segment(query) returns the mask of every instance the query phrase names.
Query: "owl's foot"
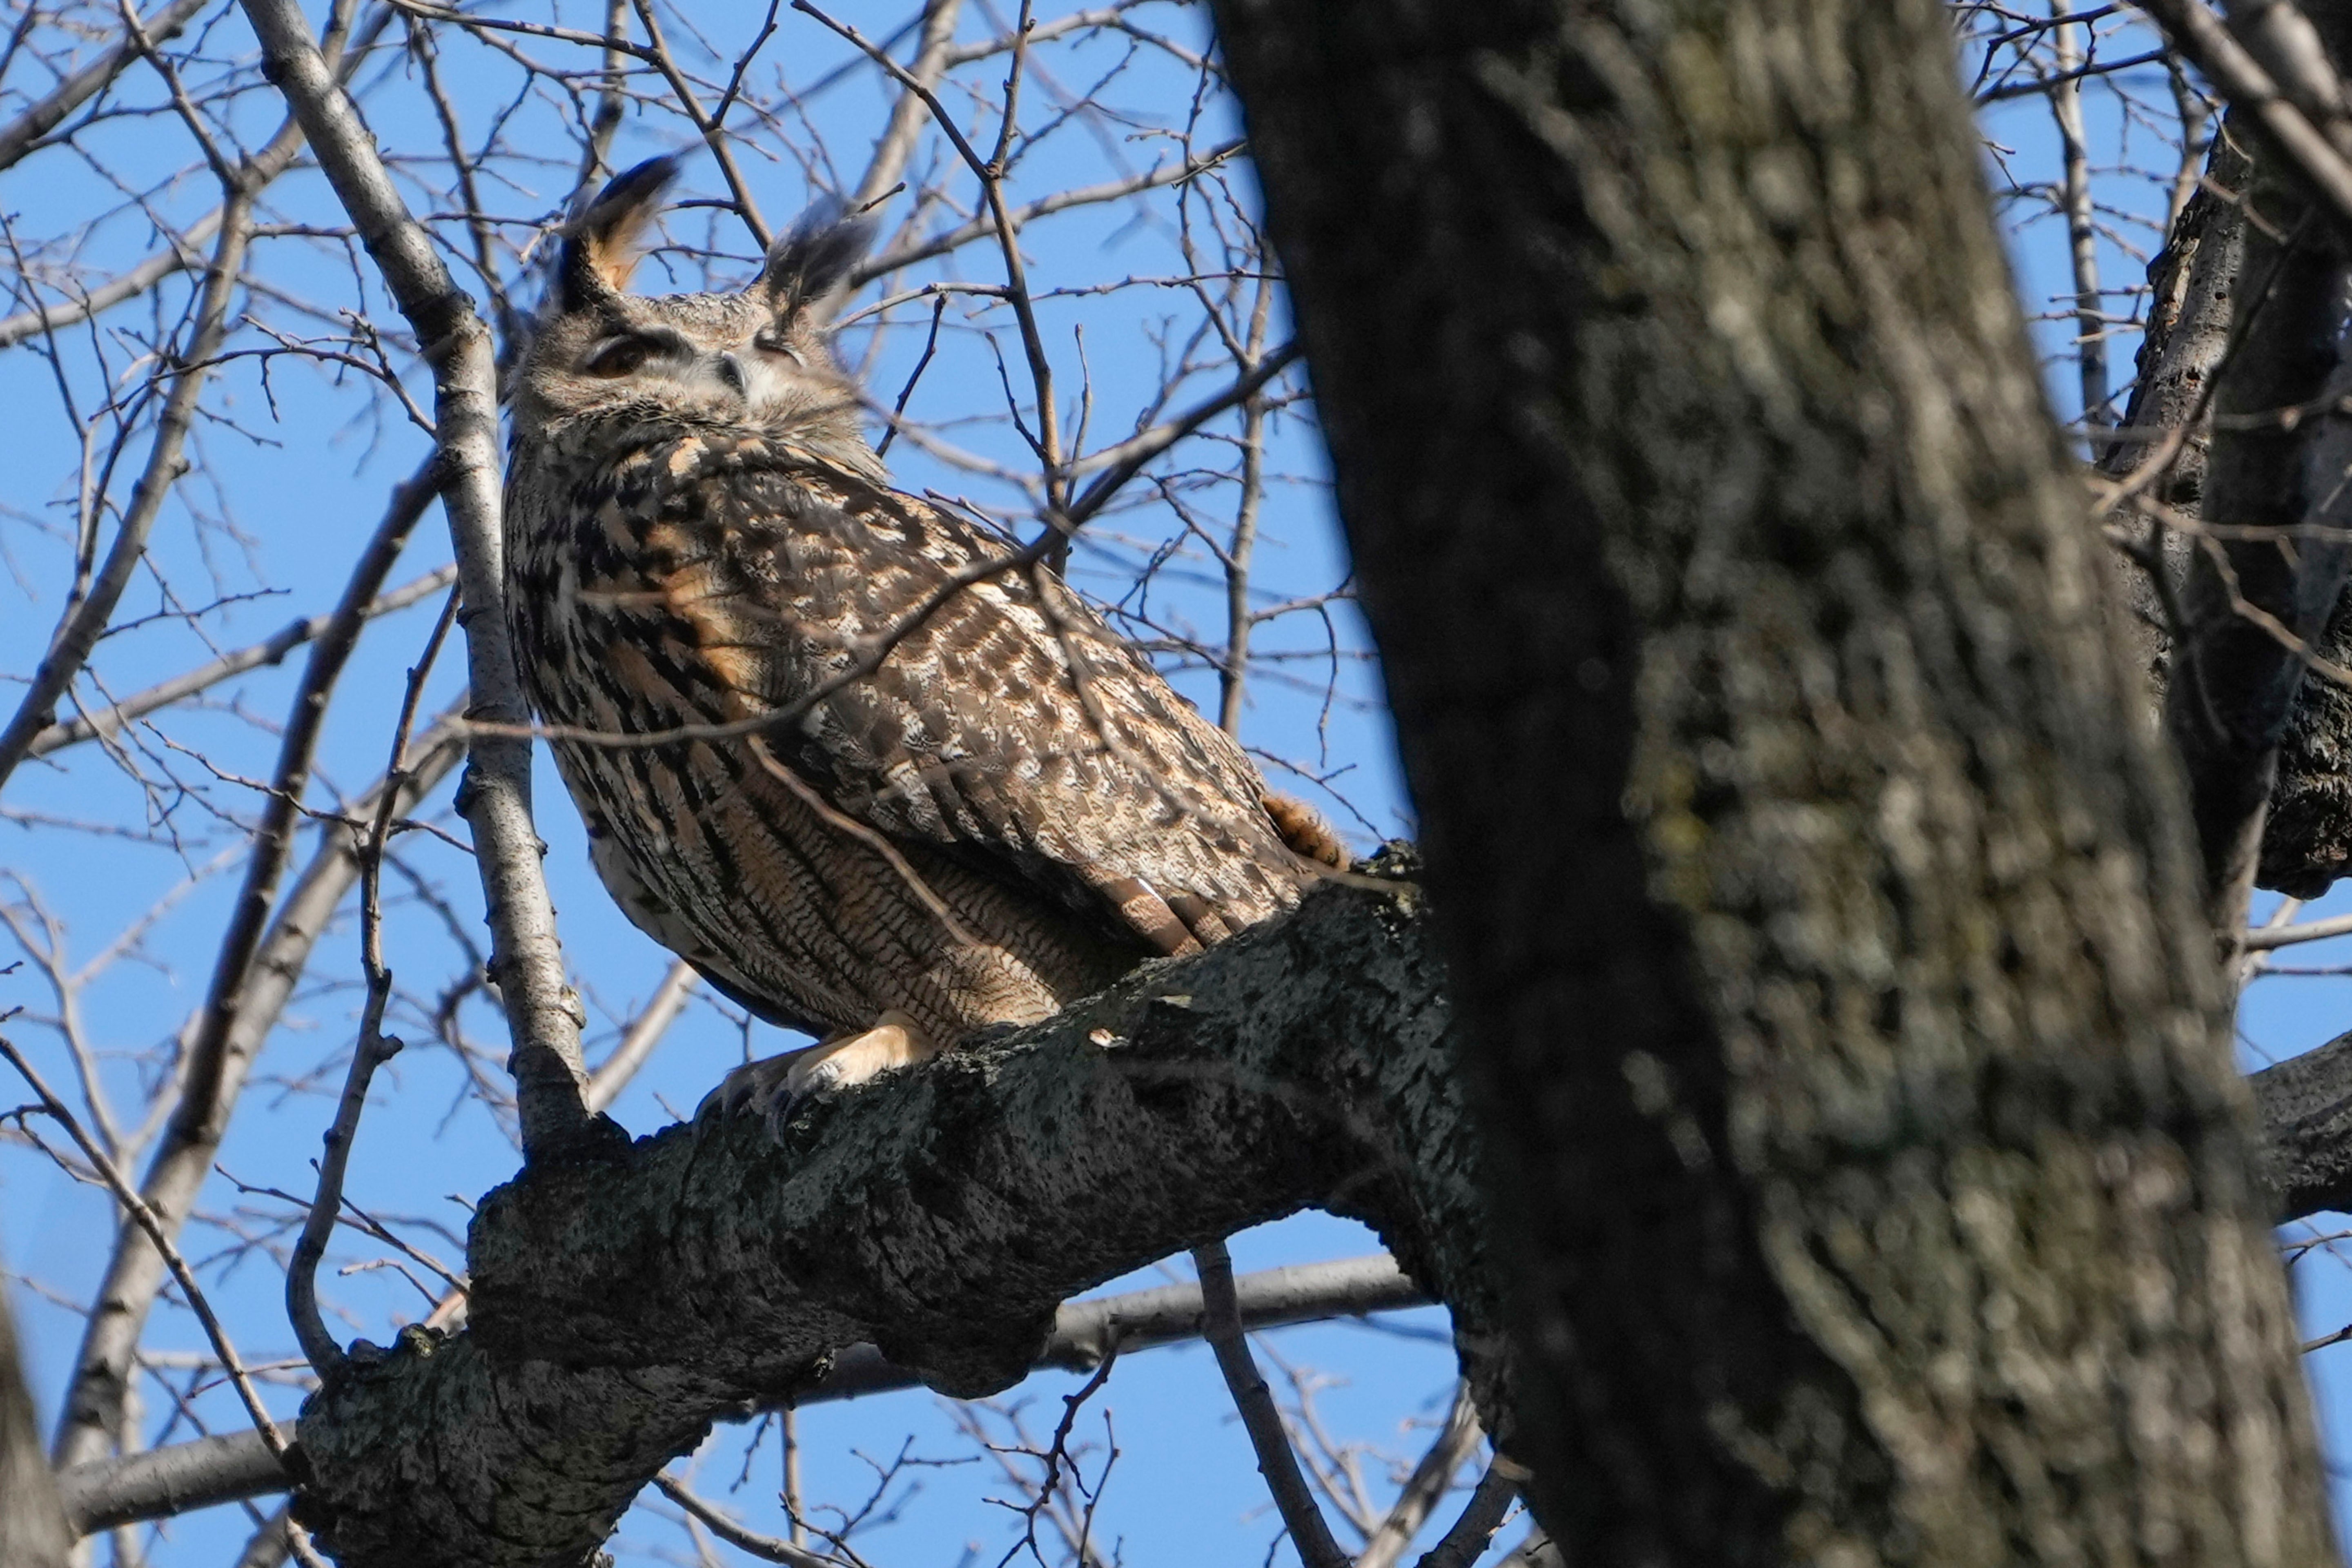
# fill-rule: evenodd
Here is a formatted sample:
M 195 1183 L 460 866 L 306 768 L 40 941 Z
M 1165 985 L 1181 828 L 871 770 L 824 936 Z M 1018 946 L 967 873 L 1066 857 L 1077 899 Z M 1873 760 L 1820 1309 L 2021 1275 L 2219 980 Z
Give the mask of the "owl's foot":
M 728 1074 L 696 1110 L 698 1122 L 708 1112 L 728 1117 L 753 1108 L 761 1112 L 773 1131 L 779 1133 L 803 1102 L 818 1096 L 861 1084 L 892 1068 L 929 1060 L 939 1050 L 907 1015 L 893 1009 L 885 1011 L 872 1028 L 835 1037 L 808 1047 L 745 1064 Z

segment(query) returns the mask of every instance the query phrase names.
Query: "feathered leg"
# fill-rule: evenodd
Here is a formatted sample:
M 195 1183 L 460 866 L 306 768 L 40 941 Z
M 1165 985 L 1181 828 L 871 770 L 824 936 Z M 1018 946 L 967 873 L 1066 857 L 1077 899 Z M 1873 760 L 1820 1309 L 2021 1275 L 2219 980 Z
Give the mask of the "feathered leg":
M 748 1063 L 729 1073 L 698 1107 L 696 1120 L 709 1112 L 729 1116 L 756 1107 L 773 1129 L 779 1131 L 802 1102 L 816 1096 L 861 1084 L 889 1069 L 931 1059 L 940 1050 L 907 1014 L 889 1008 L 869 1028 L 835 1035 L 814 1046 Z

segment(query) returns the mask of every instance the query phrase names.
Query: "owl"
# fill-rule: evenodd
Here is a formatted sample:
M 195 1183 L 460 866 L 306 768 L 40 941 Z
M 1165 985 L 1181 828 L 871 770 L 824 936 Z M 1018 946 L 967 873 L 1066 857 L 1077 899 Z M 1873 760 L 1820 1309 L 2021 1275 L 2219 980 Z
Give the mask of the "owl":
M 626 292 L 636 248 L 675 168 L 662 158 L 619 174 L 563 233 L 549 300 L 510 386 L 512 441 L 505 501 L 508 605 L 520 668 L 607 889 L 635 924 L 761 1018 L 819 1037 L 818 1045 L 738 1069 L 712 1098 L 783 1116 L 803 1096 L 853 1084 L 999 1026 L 1035 1023 L 1153 955 L 1188 953 L 1289 908 L 1339 845 L 1311 810 L 1271 793 L 1239 745 L 1202 718 L 1050 571 L 958 512 L 897 490 L 863 432 L 860 395 L 829 349 L 827 322 L 869 237 L 862 224 L 803 220 L 741 292 L 647 297 Z

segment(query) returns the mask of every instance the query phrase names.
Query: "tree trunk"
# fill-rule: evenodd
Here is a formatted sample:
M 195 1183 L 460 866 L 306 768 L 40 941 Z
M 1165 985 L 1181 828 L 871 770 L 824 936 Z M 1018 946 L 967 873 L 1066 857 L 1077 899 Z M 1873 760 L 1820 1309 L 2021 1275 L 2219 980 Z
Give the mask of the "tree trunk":
M 2271 1247 L 2176 775 L 2139 719 L 2143 689 L 2102 616 L 2095 537 L 2043 397 L 1990 214 L 1943 10 L 1931 0 L 1686 3 L 1217 0 L 1225 54 L 1244 103 L 1416 802 L 1475 1104 L 1482 1110 L 1518 1363 L 1504 1441 L 1535 1468 L 1531 1501 L 1570 1563 L 2324 1563 L 2333 1552 L 2283 1276 Z
M 4 1280 L 0 1282 L 0 1568 L 64 1568 L 72 1540 L 36 1428 L 34 1406 L 21 1374 L 19 1345 L 16 1338 Z

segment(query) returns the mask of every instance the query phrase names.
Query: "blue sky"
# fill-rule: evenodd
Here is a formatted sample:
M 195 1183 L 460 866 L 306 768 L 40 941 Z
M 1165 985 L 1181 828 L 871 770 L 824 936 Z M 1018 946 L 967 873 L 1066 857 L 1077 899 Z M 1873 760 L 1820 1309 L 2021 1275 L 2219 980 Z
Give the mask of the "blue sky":
M 187 625 L 162 620 L 107 642 L 95 668 L 119 695 L 329 605 L 388 487 L 425 452 L 424 436 L 373 405 L 354 375 L 247 359 L 222 373 L 196 446 L 200 468 L 159 530 L 158 562 L 191 599 L 271 590 Z M 19 773 L 4 804 L 51 825 L 0 822 L 0 869 L 23 877 L 86 960 L 235 841 L 208 813 L 251 814 L 251 791 L 204 771 L 181 746 L 246 779 L 265 773 L 300 657 L 214 693 L 225 707 L 176 713 L 143 742 L 148 774 L 176 773 L 188 787 L 152 793 L 91 747 Z M 1275 1531 L 1262 1485 L 1208 1353 L 1193 1347 L 1134 1355 L 1089 1404 L 1083 1430 L 1115 1448 L 1098 1531 L 1130 1565 L 1259 1562 Z M 272 1235 L 286 1209 L 231 1184 L 304 1192 L 356 1016 L 353 930 L 331 934 L 231 1132 L 192 1248 L 249 1359 L 288 1357 L 277 1268 L 262 1254 L 222 1264 L 237 1234 Z M 1066 395 L 1087 381 L 1098 445 L 1126 431 L 1197 310 L 1173 285 L 1173 211 L 1164 200 L 1081 209 L 1037 221 L 1024 236 L 1034 282 L 1049 291 L 1135 279 L 1118 291 L 1048 297 L 1039 310 Z M 415 1043 L 379 1078 L 353 1160 L 350 1195 L 455 1264 L 467 1201 L 511 1174 L 515 1152 L 458 1059 L 410 1008 L 393 1026 Z M 1370 670 L 1342 658 L 1333 702 L 1324 701 L 1326 625 L 1345 655 L 1364 647 L 1349 605 L 1276 621 L 1260 647 L 1287 656 L 1256 679 L 1244 738 L 1337 780 L 1346 800 L 1322 800 L 1360 843 L 1410 827 Z M 12 450 L 39 455 L 0 474 L 0 669 L 30 668 L 55 613 L 67 544 L 55 530 L 80 432 L 62 411 L 49 364 L 24 348 L 0 353 Z M 1415 1458 L 1451 1392 L 1452 1357 L 1436 1310 L 1269 1335 L 1267 1351 L 1328 1381 L 1316 1403 L 1336 1438 Z M 52 1408 L 79 1322 L 57 1300 L 88 1294 L 108 1235 L 108 1201 L 24 1149 L 0 1145 L 0 1230 L 41 1396 Z M 136 1103 L 150 1058 L 200 996 L 235 870 L 202 876 L 86 1001 L 117 1100 Z M 576 817 L 542 763 L 538 809 L 569 960 L 592 1011 L 592 1059 L 658 984 L 667 958 L 625 924 L 589 874 Z M 163 179 L 187 154 L 150 118 L 91 131 L 92 163 L 53 150 L 0 179 L 0 209 L 21 236 L 68 234 L 97 197 L 97 156 L 151 183 L 150 202 L 184 218 L 211 201 L 204 177 Z M 1112 116 L 1074 121 L 1024 157 L 1020 190 L 1060 190 L 1165 157 L 1193 84 L 1171 57 L 1147 51 L 1106 92 Z M 801 1429 L 807 1497 L 852 1506 L 892 1456 L 974 1457 L 942 1401 L 908 1393 L 805 1412 Z M 994 1563 L 1013 1534 L 1003 1480 L 975 1462 L 907 1472 L 915 1495 L 858 1545 L 878 1565 Z M 1267 604 L 1322 593 L 1345 576 L 1312 428 L 1296 410 L 1276 420 L 1258 585 Z M 966 319 L 959 303 L 908 408 L 947 439 L 1016 468 L 1028 460 L 1003 415 L 995 348 L 1019 363 L 1003 315 Z M 373 625 L 330 720 L 314 804 L 379 769 L 403 672 L 424 645 L 437 599 Z M 744 160 L 761 206 L 780 223 L 814 194 L 808 172 L 779 146 L 829 146 L 813 184 L 852 179 L 887 101 L 862 75 L 820 95 Z M 449 897 L 449 920 L 399 884 L 386 937 L 396 974 L 429 997 L 465 969 L 458 938 L 481 939 L 470 868 L 453 848 L 412 835 L 406 858 Z M 688 1111 L 746 1047 L 737 1021 L 698 1001 L 614 1110 L 640 1133 Z M 2242 1019 L 2250 1064 L 2329 1039 L 2352 1014 L 2352 977 L 2260 980 Z M 769 1429 L 736 1489 L 753 1427 L 725 1427 L 697 1459 L 697 1486 L 772 1532 L 779 1447 Z M 1158 505 L 1101 520 L 1076 562 L 1080 585 L 1108 595 L 1181 526 Z M 425 1300 L 395 1270 L 373 1268 L 323 1282 L 340 1332 L 383 1340 Z M 1242 1269 L 1371 1250 L 1360 1226 L 1311 1214 L 1235 1238 Z M 340 247 L 290 236 L 261 241 L 276 285 L 322 302 L 358 300 Z M 1195 545 L 1162 571 L 1150 609 L 1160 625 L 1216 626 L 1222 602 L 1211 560 Z M 232 1508 L 175 1521 L 153 1554 L 160 1564 L 227 1563 L 249 1527 Z M 85 413 L 142 322 L 135 306 L 68 343 L 64 357 Z M 822 80 L 845 54 L 814 22 L 786 14 L 763 65 L 795 88 Z M 2352 1268 L 2323 1247 L 2297 1266 L 2311 1334 L 2352 1323 Z M 516 102 L 480 48 L 449 40 L 441 58 L 470 126 Z M 870 387 L 891 399 L 921 353 L 929 304 L 896 310 L 873 354 Z M 369 94 L 371 121 L 388 143 L 435 134 L 412 77 L 389 67 Z M 2047 220 L 2021 229 L 2014 251 L 2029 302 L 2069 292 L 2062 235 Z M 899 444 L 891 458 L 902 484 L 1017 505 L 1016 491 Z M 624 1563 L 696 1560 L 660 1503 L 640 1503 L 615 1543 Z M 2048 113 L 2029 99 L 1992 117 L 2014 168 L 2051 166 Z M 2352 1349 L 2310 1358 L 2331 1429 L 2352 1430 Z M 616 164 L 690 143 L 681 121 L 640 111 L 623 129 Z M 566 163 L 560 105 L 530 100 L 514 110 L 513 141 Z M 101 261 L 144 255 L 152 237 L 130 212 L 82 240 Z M 762 9 L 734 3 L 695 7 L 697 23 L 724 47 L 753 35 Z M 320 183 L 298 174 L 271 194 L 284 220 L 332 221 Z M 541 210 L 565 181 L 552 165 L 526 191 L 519 163 L 490 199 L 515 214 Z M 1048 1429 L 1077 1379 L 1045 1373 L 1007 1396 Z M 1108 72 L 1126 46 L 1114 37 L 1050 61 L 1074 85 Z M 395 584 L 448 559 L 437 513 L 420 529 Z M 997 258 L 982 246 L 917 276 L 996 281 Z M 2053 397 L 2072 410 L 2063 323 L 2036 327 L 2053 359 Z M 502 1026 L 478 998 L 457 1005 L 465 1035 L 495 1047 Z M 0 1005 L 50 1006 L 36 975 L 0 976 Z M 16 1028 L 56 1082 L 72 1076 L 53 1035 Z M 1203 18 L 1163 5 L 1146 18 L 1198 47 Z M 682 196 L 709 197 L 719 186 L 707 154 L 688 159 Z M 197 1350 L 194 1324 L 173 1313 L 151 1336 L 159 1347 Z M 2102 188 L 2119 208 L 2147 205 L 2145 185 L 2117 174 Z M 275 106 L 256 93 L 234 110 L 240 128 L 267 130 Z M 2108 280 L 2137 283 L 2144 262 L 2105 244 Z M 839 15 L 881 33 L 897 11 L 845 2 Z M 2342 943 L 2294 951 L 2297 966 L 2352 963 Z M 2094 139 L 2112 147 L 2124 128 L 2093 94 Z M 195 1402 L 215 1429 L 239 1421 L 217 1390 Z M 1197 668 L 1173 670 L 1181 688 L 1208 704 L 1215 683 Z M 1205 443 L 1167 468 L 1221 467 L 1225 449 Z M 1231 493 L 1209 485 L 1196 498 L 1203 516 L 1229 516 Z M 446 657 L 429 685 L 437 699 L 455 691 L 460 661 Z M 1202 142 L 1232 133 L 1230 109 L 1211 104 Z M 146 839 L 57 827 L 57 819 L 132 829 Z M 158 609 L 158 586 L 142 581 L 125 610 Z M 749 240 L 721 220 L 719 247 L 748 258 Z M 214 52 L 241 53 L 242 27 L 227 23 Z M 382 1249 L 345 1246 L 337 1264 L 371 1263 Z M 761 1055 L 791 1043 L 762 1028 L 749 1042 Z M 965 37 L 992 31 L 984 6 L 971 6 Z M 389 327 L 394 318 L 372 287 L 363 300 Z M 1024 124 L 1053 116 L 1039 89 Z M 1215 389 L 1204 372 L 1177 404 Z M 866 360 L 866 327 L 844 346 Z M 2348 893 L 2311 912 L 2352 910 Z
M 108 641 L 95 665 L 106 691 L 122 694 L 330 605 L 390 485 L 425 453 L 425 437 L 366 398 L 364 382 L 292 361 L 240 361 L 219 374 L 194 452 L 199 468 L 158 530 L 157 560 L 187 599 L 268 592 L 186 625 L 163 620 Z M 79 962 L 232 846 L 214 810 L 250 816 L 252 792 L 194 763 L 195 750 L 237 778 L 265 776 L 300 656 L 212 693 L 220 707 L 174 714 L 143 742 L 147 774 L 179 773 L 190 791 L 146 789 L 93 747 L 21 772 L 5 804 L 38 822 L 0 822 L 0 864 L 58 919 Z M 286 1205 L 233 1185 L 304 1193 L 356 1016 L 354 930 L 334 931 L 247 1090 L 188 1247 L 250 1362 L 288 1359 L 278 1268 L 260 1253 L 223 1264 L 240 1234 L 281 1239 Z M 1087 1408 L 1109 1415 L 1118 1447 L 1097 1528 L 1130 1564 L 1258 1560 L 1276 1531 L 1252 1458 L 1206 1351 L 1175 1348 L 1131 1357 Z M 1131 201 L 1037 220 L 1024 242 L 1040 291 L 1145 279 L 1117 292 L 1045 299 L 1038 312 L 1074 426 L 1085 385 L 1096 447 L 1127 434 L 1199 310 L 1181 289 L 1147 280 L 1178 274 L 1170 204 Z M 515 1152 L 457 1059 L 411 1006 L 392 1026 L 415 1043 L 379 1076 L 352 1161 L 349 1195 L 454 1265 L 469 1200 L 513 1173 Z M 1362 647 L 1350 605 L 1272 622 L 1257 646 L 1279 657 L 1255 688 L 1244 739 L 1338 781 L 1348 800 L 1320 799 L 1361 847 L 1408 827 L 1369 668 L 1320 651 Z M 45 359 L 24 349 L 0 354 L 0 398 L 41 460 L 2 476 L 0 669 L 29 669 L 54 616 L 68 544 L 56 531 L 79 436 Z M 1333 1435 L 1416 1458 L 1452 1391 L 1442 1313 L 1424 1310 L 1383 1325 L 1294 1329 L 1269 1337 L 1269 1351 L 1328 1381 L 1316 1404 Z M 5 1244 L 40 1398 L 52 1409 L 79 1326 L 59 1300 L 87 1296 L 102 1261 L 109 1204 L 32 1152 L 0 1147 Z M 200 997 L 236 873 L 235 858 L 200 877 L 83 1004 L 117 1102 L 140 1103 L 150 1056 Z M 590 874 L 576 817 L 542 759 L 537 805 L 569 962 L 592 1013 L 592 1061 L 658 984 L 668 959 L 624 922 Z M 20 235 L 70 234 L 97 201 L 100 161 L 182 221 L 213 200 L 203 174 L 165 180 L 188 153 L 145 119 L 88 132 L 89 161 L 57 149 L 10 173 L 0 200 Z M 1073 123 L 1023 154 L 1015 195 L 1094 182 L 1166 159 L 1194 86 L 1179 64 L 1146 50 L 1107 91 L 1111 117 Z M 1322 594 L 1345 576 L 1310 425 L 1296 412 L 1275 418 L 1257 583 L 1263 604 Z M 802 1417 L 806 1496 L 853 1506 L 872 1483 L 865 1457 L 973 1455 L 940 1402 L 919 1392 L 816 1409 Z M 996 350 L 1020 363 L 1003 312 L 968 321 L 958 303 L 908 411 L 952 443 L 1015 467 L 1028 459 L 1003 415 Z M 314 805 L 361 785 L 380 768 L 404 671 L 424 647 L 438 597 L 372 626 L 329 721 Z M 1003 1481 L 974 1464 L 918 1470 L 896 1521 L 857 1538 L 876 1563 L 953 1563 L 972 1541 L 992 1563 L 1012 1537 Z M 411 835 L 405 858 L 448 898 L 448 921 L 394 880 L 388 889 L 388 958 L 401 982 L 431 996 L 466 969 L 457 938 L 481 939 L 470 865 L 447 845 Z M 743 158 L 759 205 L 779 226 L 825 184 L 853 180 L 888 100 L 860 76 L 807 103 L 793 136 L 833 151 L 813 181 L 792 156 Z M 613 1111 L 640 1133 L 687 1112 L 746 1047 L 739 1021 L 698 1000 Z M 1168 507 L 1103 517 L 1076 559 L 1075 580 L 1108 596 L 1178 527 Z M 425 1300 L 395 1269 L 374 1268 L 321 1282 L 337 1332 L 384 1340 Z M 700 1487 L 775 1531 L 776 1435 L 767 1431 L 749 1484 L 730 1491 L 753 1427 L 723 1427 L 698 1460 Z M 1308 1215 L 1235 1239 L 1242 1269 L 1375 1249 L 1356 1225 Z M 353 301 L 351 265 L 339 246 L 294 237 L 259 241 L 274 287 L 329 303 Z M 1195 547 L 1171 559 L 1144 606 L 1160 627 L 1218 627 L 1223 606 L 1213 563 Z M 63 357 L 85 415 L 140 324 L 134 306 L 68 342 Z M 227 1562 L 250 1525 L 228 1508 L 173 1521 L 153 1553 L 161 1563 Z M 440 54 L 469 129 L 512 100 L 493 59 L 454 40 Z M 367 94 L 370 122 L 388 144 L 435 133 L 412 77 L 391 68 Z M 891 459 L 901 483 L 1017 508 L 1018 492 L 898 444 Z M 821 79 L 845 51 L 809 20 L 789 16 L 766 58 L 795 88 Z M 929 304 L 897 309 L 873 353 L 870 386 L 893 398 L 922 350 Z M 630 1516 L 616 1544 L 624 1562 L 694 1559 L 657 1498 Z M 640 111 L 622 130 L 614 163 L 692 146 L 682 122 Z M 108 260 L 144 255 L 153 237 L 135 211 L 80 237 L 86 255 Z M 273 222 L 333 220 L 320 181 L 296 174 L 270 192 Z M 549 105 L 524 104 L 511 139 L 562 163 L 575 155 Z M 1081 87 L 1120 62 L 1116 40 L 1039 60 Z M 712 5 L 694 18 L 723 47 L 757 31 L 758 9 Z M 448 559 L 437 512 L 418 531 L 394 584 Z M 688 216 L 671 231 L 748 258 L 754 247 L 739 228 Z M 999 258 L 981 246 L 914 275 L 997 281 Z M 1073 1379 L 1053 1373 L 1015 1391 L 1049 1430 Z M 496 1051 L 503 1026 L 478 997 L 457 1006 L 464 1034 Z M 14 1028 L 55 1082 L 73 1078 L 53 1034 Z M 37 976 L 0 976 L 0 1005 L 52 1006 Z M 160 1318 L 151 1343 L 192 1352 L 203 1342 L 184 1312 Z M 1225 467 L 1229 447 L 1207 443 L 1176 453 L 1165 473 Z M 689 155 L 679 196 L 709 197 L 720 187 L 711 159 Z M 241 131 L 266 135 L 275 106 L 256 93 L 233 110 Z M 504 212 L 541 211 L 551 196 L 509 185 L 488 198 Z M 1160 6 L 1145 16 L 1198 47 L 1202 17 Z M 457 690 L 462 661 L 446 657 L 428 684 L 428 710 Z M 194 1403 L 215 1430 L 241 1419 L 217 1389 Z M 1229 516 L 1233 497 L 1212 483 L 1191 498 L 1202 517 Z M 142 581 L 124 601 L 130 615 L 161 608 L 158 585 Z M 1213 706 L 1213 678 L 1175 668 L 1187 695 Z M 1209 105 L 1202 143 L 1232 134 L 1230 110 Z M 1203 371 L 1171 401 L 1180 407 L 1222 384 Z M 147 840 L 58 827 L 59 821 L 126 826 Z M 242 52 L 242 26 L 226 23 L 211 53 Z M 1040 78 L 1024 124 L 1055 114 Z M 887 14 L 845 5 L 842 16 L 879 32 Z M 344 1247 L 333 1265 L 373 1262 L 384 1249 Z M 794 1043 L 761 1027 L 750 1046 L 761 1055 Z M 844 340 L 853 363 L 867 360 L 869 326 Z M 371 286 L 364 303 L 390 329 L 397 319 Z M 1383 1502 L 1393 1489 L 1376 1461 L 1366 1480 Z M 667 288 L 657 255 L 638 286 Z M 975 5 L 963 36 L 994 31 Z M 165 1401 L 151 1384 L 151 1435 Z

